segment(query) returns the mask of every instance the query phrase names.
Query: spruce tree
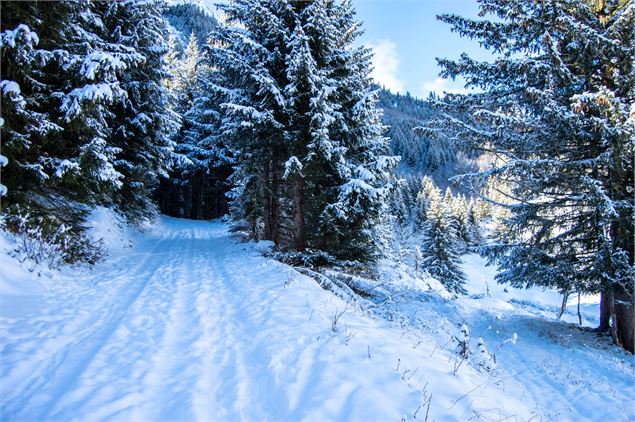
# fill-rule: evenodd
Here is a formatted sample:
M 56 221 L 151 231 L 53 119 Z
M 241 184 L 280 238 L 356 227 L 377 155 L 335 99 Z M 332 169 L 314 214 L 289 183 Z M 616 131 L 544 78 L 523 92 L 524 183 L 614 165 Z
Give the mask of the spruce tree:
M 111 42 L 120 44 L 123 50 L 135 52 L 140 59 L 122 75 L 120 85 L 127 95 L 125 101 L 115 104 L 108 119 L 113 134 L 107 139 L 111 146 L 120 150 L 114 168 L 123 175 L 123 185 L 114 195 L 114 202 L 133 222 L 154 217 L 157 208 L 151 196 L 161 177 L 166 177 L 174 159 L 172 134 L 179 128 L 179 116 L 169 108 L 168 97 L 163 83 L 167 76 L 164 56 L 168 51 L 165 39 L 165 22 L 161 16 L 162 4 L 158 1 L 139 2 L 135 1 L 97 3 L 102 9 L 102 16 L 107 32 L 106 38 Z
M 460 266 L 461 262 L 459 249 L 460 247 L 456 229 L 456 223 L 451 214 L 448 198 L 441 199 L 439 188 L 434 188 L 430 193 L 428 209 L 422 231 L 423 238 L 421 251 L 422 255 L 422 265 L 430 275 L 442 283 L 449 292 L 457 294 L 467 294 L 464 286 L 466 278 Z
M 162 178 L 160 187 L 157 193 L 160 207 L 164 213 L 175 216 L 197 219 L 219 217 L 227 212 L 224 196 L 226 179 L 228 170 L 221 167 L 230 163 L 223 148 L 215 143 L 219 129 L 218 111 L 221 100 L 216 94 L 212 81 L 216 72 L 210 67 L 209 61 L 198 45 L 197 37 L 192 31 L 181 57 L 177 57 L 177 53 L 171 45 L 168 55 L 170 77 L 164 83 L 170 96 L 170 106 L 180 117 L 181 124 L 180 130 L 174 134 L 175 152 L 175 162 L 168 178 Z
M 325 227 L 322 237 L 327 240 L 326 247 L 332 251 L 341 250 L 350 257 L 357 257 L 361 259 L 370 259 L 378 252 L 374 240 L 374 227 L 377 223 L 382 209 L 381 203 L 387 192 L 387 181 L 390 169 L 396 165 L 399 158 L 388 156 L 388 140 L 383 135 L 385 127 L 381 122 L 381 111 L 376 108 L 378 92 L 373 90 L 370 74 L 372 54 L 368 49 L 361 47 L 354 48 L 352 44 L 360 33 L 360 23 L 355 20 L 355 13 L 351 1 L 346 0 L 336 7 L 332 3 L 324 2 L 334 9 L 332 30 L 337 31 L 339 40 L 338 49 L 333 52 L 330 67 L 336 81 L 336 96 L 341 112 L 342 118 L 335 121 L 331 131 L 333 139 L 342 139 L 341 147 L 345 148 L 345 167 L 339 169 L 340 175 L 343 179 L 339 186 L 336 201 L 329 204 L 323 214 L 321 227 Z M 340 245 L 345 245 L 343 251 Z
M 562 288 L 565 283 L 569 291 L 602 294 L 601 329 L 608 329 L 608 317 L 613 315 L 612 333 L 615 341 L 632 352 L 634 347 L 633 284 L 633 161 L 635 133 L 631 117 L 635 83 L 633 68 L 635 5 L 627 1 L 582 2 L 569 0 L 534 1 L 530 0 L 481 0 L 481 16 L 493 16 L 488 20 L 473 20 L 445 14 L 439 18 L 452 25 L 453 30 L 464 36 L 478 39 L 481 45 L 497 54 L 494 62 L 478 62 L 463 54 L 459 60 L 440 59 L 444 77 L 464 76 L 469 86 L 480 88 L 484 92 L 462 96 L 449 96 L 444 107 L 456 118 L 438 119 L 432 126 L 443 129 L 448 138 L 458 139 L 464 148 L 492 152 L 500 159 L 495 168 L 462 179 L 477 187 L 488 179 L 497 179 L 506 185 L 504 206 L 510 210 L 504 242 L 489 248 L 489 256 L 498 262 L 501 270 L 496 280 L 519 286 L 541 285 Z
M 281 246 L 301 250 L 308 247 L 321 249 L 342 258 L 364 260 L 371 259 L 377 251 L 373 228 L 379 220 L 387 170 L 396 160 L 385 156 L 387 145 L 369 78 L 370 52 L 363 48 L 352 48 L 352 41 L 359 34 L 351 4 L 318 0 L 313 2 L 240 0 L 223 7 L 231 26 L 225 26 L 215 35 L 220 44 L 211 51 L 214 65 L 223 70 L 225 79 L 218 84 L 227 89 L 222 131 L 237 152 L 237 170 L 232 179 L 240 185 L 236 188 L 232 207 L 235 215 L 247 220 L 253 229 L 262 228 L 261 234 Z
M 135 54 L 103 39 L 105 29 L 94 4 L 71 2 L 43 3 L 26 3 L 12 2 L 2 4 L 2 112 L 7 124 L 3 132 L 3 146 L 11 162 L 5 173 L 13 192 L 8 202 L 23 203 L 41 207 L 46 202 L 35 199 L 52 196 L 88 203 L 103 201 L 106 196 L 121 185 L 121 175 L 112 167 L 117 150 L 106 143 L 111 131 L 106 121 L 111 106 L 127 96 L 118 81 L 125 70 L 137 60 Z
M 222 115 L 220 104 L 224 101 L 225 95 L 215 82 L 220 79 L 218 70 L 211 65 L 208 55 L 189 46 L 184 53 L 184 61 L 191 63 L 187 67 L 191 68 L 192 82 L 189 104 L 183 113 L 183 124 L 185 129 L 177 143 L 176 151 L 185 158 L 184 163 L 178 163 L 173 173 L 176 180 L 189 195 L 191 204 L 190 211 L 185 214 L 186 217 L 202 219 L 220 217 L 228 212 L 226 196 L 228 189 L 228 179 L 232 172 L 233 152 L 224 140 L 220 129 Z M 196 45 L 196 39 L 191 35 L 188 46 Z M 207 44 L 213 43 L 211 38 Z
M 461 251 L 464 252 L 471 246 L 473 246 L 474 242 L 472 238 L 472 230 L 469 219 L 469 208 L 467 198 L 462 194 L 458 194 L 453 199 L 451 203 L 451 209 L 453 217 L 456 223 L 457 232 L 457 236 L 461 244 Z
M 421 180 L 421 187 L 417 194 L 416 198 L 417 202 L 417 213 L 416 222 L 417 226 L 421 227 L 426 219 L 427 211 L 429 207 L 430 203 L 432 197 L 438 189 L 436 185 L 430 176 L 424 176 Z
M 108 123 L 112 109 L 128 95 L 119 83 L 123 74 L 141 58 L 137 53 L 107 39 L 108 31 L 103 22 L 101 12 L 106 3 L 60 1 L 56 2 L 3 2 L 2 7 L 2 80 L 0 88 L 2 95 L 2 116 L 7 123 L 2 132 L 3 153 L 7 155 L 9 164 L 2 176 L 8 187 L 8 200 L 3 202 L 10 226 L 13 217 L 28 214 L 43 231 L 55 232 L 62 225 L 70 228 L 62 241 L 66 260 L 93 260 L 94 256 L 83 237 L 83 220 L 89 206 L 99 203 L 107 203 L 114 192 L 121 188 L 123 175 L 115 168 L 116 156 L 122 151 L 108 142 L 113 130 Z
M 246 221 L 252 230 L 252 235 L 279 242 L 280 193 L 285 159 L 289 156 L 286 142 L 288 138 L 286 131 L 287 126 L 286 103 L 283 93 L 286 84 L 285 59 L 288 37 L 281 14 L 285 12 L 286 2 L 246 0 L 238 0 L 222 6 L 226 17 L 226 25 L 221 25 L 212 37 L 218 41 L 210 50 L 213 65 L 222 70 L 222 79 L 217 82 L 225 91 L 223 106 L 223 125 L 221 129 L 227 142 L 236 150 L 237 169 L 232 176 L 233 183 L 231 211 L 235 219 Z

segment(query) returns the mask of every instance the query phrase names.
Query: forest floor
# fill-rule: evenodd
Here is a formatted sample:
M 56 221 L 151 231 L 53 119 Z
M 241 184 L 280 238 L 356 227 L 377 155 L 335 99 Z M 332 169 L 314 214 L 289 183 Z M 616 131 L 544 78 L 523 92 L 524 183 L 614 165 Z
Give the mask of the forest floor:
M 598 336 L 589 328 L 596 324 L 597 298 L 582 298 L 583 327 L 577 326 L 577 298 L 573 298 L 562 321 L 554 318 L 561 299 L 554 291 L 511 289 L 493 283 L 494 271 L 475 255 L 464 256 L 469 295 L 452 301 L 433 293 L 411 287 L 385 304 L 346 303 L 308 277 L 262 255 L 263 244 L 243 243 L 231 236 L 225 223 L 161 218 L 158 223 L 139 232 L 128 233 L 104 212 L 94 220 L 111 248 L 110 256 L 93 268 L 72 268 L 38 277 L 19 266 L 15 260 L 0 252 L 0 420 L 40 421 L 49 420 L 71 421 L 114 420 L 128 421 L 313 420 L 438 420 L 498 420 L 635 421 L 634 358 L 611 345 L 607 338 Z M 473 355 L 458 367 L 455 340 L 463 323 L 471 330 Z M 476 343 L 480 336 L 491 353 L 516 332 L 519 340 L 503 344 L 496 352 L 496 368 L 484 369 Z M 10 247 L 8 239 L 0 236 L 0 249 Z

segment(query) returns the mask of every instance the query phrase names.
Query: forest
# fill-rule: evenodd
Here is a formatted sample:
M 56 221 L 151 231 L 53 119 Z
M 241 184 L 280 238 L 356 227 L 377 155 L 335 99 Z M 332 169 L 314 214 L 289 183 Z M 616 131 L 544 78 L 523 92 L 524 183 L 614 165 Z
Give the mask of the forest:
M 630 354 L 635 353 L 635 207 L 635 4 L 628 0 L 478 0 L 479 19 L 447 14 L 437 16 L 459 37 L 474 40 L 494 58 L 480 61 L 467 55 L 437 59 L 440 77 L 465 80 L 467 93 L 435 93 L 424 99 L 390 91 L 372 79 L 373 49 L 358 42 L 364 29 L 351 0 L 232 0 L 218 4 L 216 12 L 189 1 L 2 1 L 0 37 L 1 229 L 11 245 L 6 253 L 24 267 L 63 271 L 76 267 L 95 272 L 110 259 L 107 245 L 90 234 L 95 210 L 108 209 L 132 230 L 140 230 L 166 218 L 223 221 L 234 239 L 270 245 L 264 255 L 313 279 L 325 290 L 371 300 L 379 307 L 387 264 L 417 279 L 435 279 L 449 302 L 469 297 L 472 274 L 464 266 L 477 254 L 496 270 L 491 283 L 506 289 L 551 289 L 560 296 L 559 319 L 567 312 L 568 300 L 577 300 L 577 317 L 582 327 L 581 297 L 599 297 L 596 319 L 588 334 Z M 55 413 L 21 413 L 10 403 L 2 403 L 2 415 L 54 417 Z M 463 360 L 470 356 L 467 327 L 455 336 Z M 480 339 L 479 353 L 490 355 Z M 331 330 L 336 333 L 338 309 Z

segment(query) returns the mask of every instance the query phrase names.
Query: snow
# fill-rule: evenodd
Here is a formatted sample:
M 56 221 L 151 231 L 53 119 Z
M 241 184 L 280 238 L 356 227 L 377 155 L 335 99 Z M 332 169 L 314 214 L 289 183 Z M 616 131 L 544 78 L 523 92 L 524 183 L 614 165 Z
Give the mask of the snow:
M 346 183 L 341 186 L 340 194 L 341 198 L 345 199 L 345 198 L 353 193 L 365 193 L 372 197 L 373 197 L 377 194 L 378 190 L 361 179 L 354 178 L 350 180 Z
M 103 241 L 105 248 L 111 253 L 126 253 L 127 249 L 131 248 L 133 244 L 133 235 L 127 226 L 125 217 L 108 208 L 102 206 L 98 206 L 92 211 L 88 221 L 88 225 L 91 237 Z
M 30 310 L 36 309 L 42 304 L 44 291 L 38 280 L 33 277 L 31 273 L 22 268 L 18 261 L 8 255 L 6 251 L 10 249 L 12 245 L 11 239 L 4 232 L 0 231 L 0 317 L 3 323 L 5 318 L 28 314 Z M 4 374 L 4 366 L 0 361 L 0 368 L 2 368 Z M 4 351 L 0 356 L 4 357 Z
M 36 45 L 39 43 L 39 38 L 35 32 L 32 32 L 28 26 L 21 23 L 15 30 L 7 30 L 0 33 L 0 47 L 4 46 L 8 46 L 12 48 L 16 48 L 16 37 L 22 38 L 25 42 L 29 44 Z
M 426 283 L 402 282 L 403 296 L 383 304 L 343 302 L 311 279 L 282 264 L 260 255 L 271 247 L 269 242 L 242 243 L 231 237 L 225 223 L 161 218 L 156 225 L 132 233 L 113 212 L 99 207 L 90 218 L 93 235 L 104 237 L 111 255 L 92 269 L 74 267 L 38 280 L 1 253 L 0 372 L 0 419 L 5 420 L 402 420 L 424 419 L 428 397 L 430 420 L 556 419 L 561 420 L 634 420 L 635 411 L 632 389 L 634 359 L 594 334 L 563 321 L 556 321 L 550 306 L 560 305 L 555 292 L 515 290 L 492 284 L 494 272 L 475 254 L 464 257 L 470 295 L 453 302 L 427 290 Z M 455 356 L 452 341 L 462 326 L 473 335 L 474 351 L 481 336 L 483 355 L 496 354 L 496 367 L 489 372 L 468 361 L 454 374 Z M 585 297 L 584 320 L 592 326 L 597 299 Z M 20 313 L 11 313 L 9 302 L 23 303 Z M 6 238 L 0 237 L 2 248 L 10 247 Z M 509 339 L 517 340 L 515 344 L 496 345 Z M 577 318 L 569 311 L 565 315 L 567 321 Z
M 80 167 L 78 163 L 69 161 L 70 160 L 64 159 L 59 164 L 55 172 L 55 176 L 58 177 L 62 177 L 66 174 L 70 172 L 78 172 L 80 171 Z
M 95 51 L 85 56 L 81 71 L 85 78 L 89 80 L 96 80 L 98 72 L 102 71 L 109 72 L 119 72 L 127 69 L 127 65 L 121 58 L 116 55 L 101 51 Z
M 16 95 L 14 96 L 20 95 L 21 91 L 19 86 L 15 81 L 3 80 L 1 81 L 0 82 L 0 90 L 1 90 L 3 94 L 8 95 Z
M 297 175 L 301 176 L 302 174 L 303 165 L 297 157 L 291 156 L 285 163 L 285 170 L 283 178 L 286 179 L 293 175 Z
M 64 100 L 62 106 L 62 110 L 69 116 L 74 116 L 82 113 L 82 103 L 86 101 L 94 103 L 104 102 L 111 103 L 118 99 L 127 98 L 127 93 L 119 86 L 118 81 L 114 83 L 109 83 L 87 84 L 80 88 L 76 88 L 71 91 Z

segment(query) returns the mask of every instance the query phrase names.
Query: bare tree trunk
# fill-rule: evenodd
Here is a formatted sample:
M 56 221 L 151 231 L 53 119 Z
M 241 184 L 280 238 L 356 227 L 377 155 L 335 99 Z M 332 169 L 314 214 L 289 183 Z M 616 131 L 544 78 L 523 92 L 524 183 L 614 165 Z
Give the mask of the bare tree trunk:
M 304 251 L 305 247 L 304 218 L 303 182 L 302 177 L 295 177 L 293 183 L 294 214 L 294 241 L 296 250 L 300 251 Z
M 199 219 L 207 219 L 206 210 L 206 200 L 205 202 L 207 191 L 206 193 L 205 178 L 205 173 L 201 172 L 198 177 L 199 187 Z
M 561 318 L 565 311 L 567 304 L 568 298 L 570 294 L 571 293 L 567 290 L 566 290 L 562 292 L 563 297 L 561 305 L 559 312 L 557 316 L 557 319 L 561 319 Z
M 611 314 L 611 310 L 612 294 L 608 291 L 602 291 L 600 295 L 600 318 L 598 330 L 602 332 L 608 332 L 610 328 Z
M 577 305 L 577 313 L 580 327 L 582 324 L 582 320 L 580 308 L 581 296 L 581 294 L 578 290 L 577 300 L 578 298 Z
M 616 291 L 614 296 L 615 330 L 614 338 L 617 344 L 621 345 L 625 349 L 632 353 L 635 353 L 635 307 L 633 301 L 633 296 L 631 292 L 627 292 L 620 288 Z
M 265 165 L 264 178 L 262 185 L 261 192 L 263 203 L 264 236 L 264 239 L 273 240 L 272 220 L 271 218 L 272 214 L 271 197 L 270 169 L 270 163 L 267 162 Z
M 271 240 L 273 240 L 276 245 L 280 245 L 280 233 L 279 229 L 280 221 L 280 206 L 279 202 L 280 180 L 281 180 L 277 165 L 276 166 L 275 156 L 271 172 L 272 177 L 270 194 L 271 196 L 270 200 L 271 210 L 271 225 L 272 235 Z

